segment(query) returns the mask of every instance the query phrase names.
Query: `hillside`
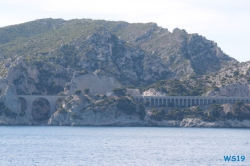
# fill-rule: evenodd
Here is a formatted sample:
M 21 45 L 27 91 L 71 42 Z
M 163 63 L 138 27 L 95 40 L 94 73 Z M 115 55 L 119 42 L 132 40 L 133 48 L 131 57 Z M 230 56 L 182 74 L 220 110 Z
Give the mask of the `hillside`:
M 197 34 L 189 34 L 184 30 L 176 29 L 172 32 L 160 27 L 153 23 L 142 24 L 140 23 L 132 24 L 124 22 L 115 22 L 100 20 L 90 20 L 86 19 L 65 21 L 61 19 L 43 19 L 16 25 L 0 28 L 0 52 L 2 59 L 1 75 L 5 78 L 9 64 L 21 56 L 31 64 L 36 62 L 58 66 L 65 68 L 69 67 L 74 70 L 100 74 L 113 77 L 124 85 L 132 85 L 136 86 L 143 85 L 147 85 L 163 79 L 180 78 L 184 76 L 192 75 L 196 74 L 200 75 L 207 74 L 218 71 L 224 67 L 234 64 L 239 64 L 236 60 L 223 53 L 216 43 L 208 40 L 204 37 Z
M 171 32 L 167 29 L 158 26 L 154 23 L 133 23 L 85 19 L 78 19 L 66 21 L 61 19 L 42 19 L 16 25 L 0 28 L 0 114 L 0 124 L 24 124 L 35 125 L 39 124 L 56 125 L 97 125 L 148 126 L 174 126 L 227 127 L 249 127 L 250 105 L 239 101 L 229 104 L 218 104 L 214 103 L 201 106 L 194 106 L 186 108 L 164 107 L 160 106 L 156 108 L 150 106 L 146 103 L 140 103 L 131 96 L 125 93 L 126 88 L 138 88 L 141 93 L 150 95 L 189 96 L 233 96 L 250 97 L 250 62 L 241 63 L 227 55 L 215 43 L 198 34 L 189 34 L 184 30 L 176 28 Z M 46 99 L 40 98 L 32 103 L 30 108 L 24 98 L 18 98 L 15 94 L 30 95 L 65 95 L 65 99 L 56 101 L 56 112 L 51 112 L 50 103 Z M 116 93 L 109 97 L 110 92 Z
M 162 80 L 150 85 L 146 87 L 142 87 L 140 91 L 147 91 L 151 89 L 152 93 L 161 93 L 166 95 L 175 96 L 227 96 L 250 97 L 250 86 L 249 88 L 250 80 L 250 61 L 244 62 L 234 65 L 229 66 L 222 69 L 217 72 L 215 72 L 205 75 L 194 75 L 183 77 L 180 79 Z

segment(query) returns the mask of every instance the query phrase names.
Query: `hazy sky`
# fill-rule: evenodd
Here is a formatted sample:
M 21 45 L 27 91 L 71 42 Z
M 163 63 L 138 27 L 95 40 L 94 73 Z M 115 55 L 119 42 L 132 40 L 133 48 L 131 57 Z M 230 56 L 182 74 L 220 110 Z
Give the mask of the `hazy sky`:
M 150 22 L 154 22 L 162 27 L 167 28 L 171 31 L 175 28 L 185 29 L 189 33 L 197 33 L 204 36 L 208 39 L 217 42 L 219 47 L 227 54 L 241 62 L 250 60 L 250 52 L 248 40 L 250 37 L 250 0 L 38 0 L 0 0 L 0 27 L 16 24 L 43 18 L 62 18 L 66 20 L 78 18 L 78 19 L 85 18 L 111 20 L 118 21 L 126 21 L 132 23 L 139 22 L 143 23 Z

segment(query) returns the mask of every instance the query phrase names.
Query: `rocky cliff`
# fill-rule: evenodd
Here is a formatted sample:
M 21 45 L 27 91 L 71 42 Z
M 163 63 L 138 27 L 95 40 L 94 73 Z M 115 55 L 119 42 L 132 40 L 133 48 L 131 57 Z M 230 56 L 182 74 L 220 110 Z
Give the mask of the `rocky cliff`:
M 237 61 L 222 52 L 215 42 L 207 40 L 206 38 L 197 34 L 189 34 L 184 30 L 176 29 L 172 32 L 160 27 L 153 23 L 141 24 L 131 24 L 124 22 L 114 22 L 94 20 L 85 20 L 87 19 L 64 21 L 65 20 L 42 19 L 18 25 L 0 28 L 0 51 L 3 56 L 11 58 L 4 60 L 7 64 L 21 56 L 31 62 L 39 60 L 47 64 L 51 64 L 67 68 L 69 67 L 77 71 L 85 71 L 91 73 L 95 72 L 109 77 L 113 77 L 124 85 L 147 85 L 163 79 L 179 78 L 184 76 L 196 74 L 207 74 L 218 71 L 226 66 L 238 64 Z M 4 67 L 1 71 L 3 78 L 7 71 Z
M 214 96 L 249 96 L 250 62 L 240 63 L 222 52 L 215 42 L 197 34 L 190 34 L 183 30 L 176 28 L 171 32 L 167 29 L 158 26 L 154 23 L 148 23 L 144 24 L 84 19 L 67 21 L 60 19 L 42 19 L 16 25 L 0 28 L 0 88 L 1 92 L 0 103 L 0 124 L 37 124 L 60 125 L 122 125 L 131 126 L 135 125 L 146 126 L 174 126 L 239 127 L 241 123 L 244 127 L 248 127 L 247 119 L 241 117 L 248 117 L 248 105 L 233 105 L 222 108 L 227 112 L 222 114 L 220 106 L 202 107 L 203 113 L 198 109 L 179 110 L 174 108 L 153 108 L 143 103 L 139 103 L 132 98 L 131 94 L 156 95 L 172 95 L 199 96 L 203 95 Z M 50 108 L 49 103 L 40 99 L 32 104 L 32 109 L 28 110 L 26 101 L 16 97 L 16 94 L 31 95 L 67 95 L 66 99 L 57 103 L 57 111 L 47 118 Z M 131 90 L 130 95 L 120 94 L 110 95 L 114 88 L 118 91 L 126 88 L 138 88 L 139 90 Z M 106 96 L 107 92 L 110 96 Z

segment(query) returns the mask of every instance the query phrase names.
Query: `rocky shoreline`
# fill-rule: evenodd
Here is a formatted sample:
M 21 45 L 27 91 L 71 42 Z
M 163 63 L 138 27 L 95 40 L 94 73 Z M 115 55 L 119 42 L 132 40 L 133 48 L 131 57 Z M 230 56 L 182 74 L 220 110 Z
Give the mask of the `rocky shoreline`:
M 50 118 L 48 124 L 35 123 L 29 122 L 31 123 L 25 123 L 23 120 L 23 123 L 20 123 L 16 120 L 11 120 L 8 118 L 1 116 L 0 119 L 0 126 L 103 126 L 124 127 L 168 127 L 197 128 L 250 128 L 250 120 L 245 120 L 241 121 L 237 120 L 230 120 L 220 121 L 210 122 L 202 121 L 201 119 L 197 118 L 186 118 L 182 120 L 166 120 L 158 121 L 150 119 L 146 119 L 145 121 L 137 120 L 136 119 L 124 121 L 115 120 L 111 122 L 86 122 L 74 121 L 70 120 L 65 123 L 54 121 Z

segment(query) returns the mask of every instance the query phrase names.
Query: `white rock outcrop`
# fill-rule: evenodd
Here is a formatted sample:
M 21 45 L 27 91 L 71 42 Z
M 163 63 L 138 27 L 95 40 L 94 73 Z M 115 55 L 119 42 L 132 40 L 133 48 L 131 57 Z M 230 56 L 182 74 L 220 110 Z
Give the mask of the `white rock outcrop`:
M 91 99 L 86 96 L 78 97 L 80 96 L 74 95 L 72 96 L 74 97 L 68 97 L 65 102 L 64 100 L 63 106 L 64 112 L 57 111 L 53 114 L 49 120 L 48 125 L 70 125 L 72 126 L 77 125 L 84 126 L 88 125 L 99 126 L 107 125 L 124 126 L 133 126 L 137 125 L 140 126 L 144 126 L 148 123 L 139 119 L 138 115 L 127 115 L 124 113 L 120 111 L 118 111 L 115 105 L 106 105 L 94 107 L 93 108 L 90 101 Z
M 139 89 L 126 89 L 127 91 L 127 95 L 136 96 L 140 96 L 141 94 Z
M 241 121 L 235 120 L 216 121 L 217 122 L 205 122 L 200 119 L 196 118 L 185 118 L 187 119 L 183 119 L 180 124 L 180 127 L 224 127 L 241 128 L 249 128 L 250 126 L 250 120 L 245 120 Z
M 244 84 L 239 83 L 235 84 L 231 84 L 221 87 L 219 87 L 219 90 L 214 90 L 207 93 L 206 94 L 205 96 L 220 96 L 233 97 L 231 96 L 238 97 L 250 97 L 250 84 Z
M 145 96 L 165 96 L 165 93 L 163 93 L 159 91 L 155 90 L 157 89 L 152 88 L 148 89 L 150 90 L 144 91 L 142 95 Z
M 114 88 L 122 87 L 121 86 L 121 85 L 117 80 L 112 77 L 102 76 L 98 76 L 94 74 L 77 75 L 75 74 L 72 79 L 70 85 L 69 83 L 70 89 L 64 93 L 68 94 L 66 95 L 73 94 L 74 94 L 76 90 L 82 90 L 82 91 L 86 88 L 88 88 L 90 90 L 90 94 L 107 94 L 107 92 L 112 92 Z
M 32 118 L 28 110 L 24 110 L 24 115 L 19 114 L 22 113 L 21 106 L 21 104 L 17 96 L 16 95 L 16 90 L 14 85 L 7 85 L 5 91 L 0 97 L 0 102 L 3 103 L 5 109 L 7 109 L 8 113 L 7 115 L 5 112 L 5 110 L 1 110 L 0 121 L 0 125 L 31 125 L 32 123 Z M 5 80 L 0 80 L 0 82 L 5 82 Z M 1 88 L 3 88 L 2 86 Z

